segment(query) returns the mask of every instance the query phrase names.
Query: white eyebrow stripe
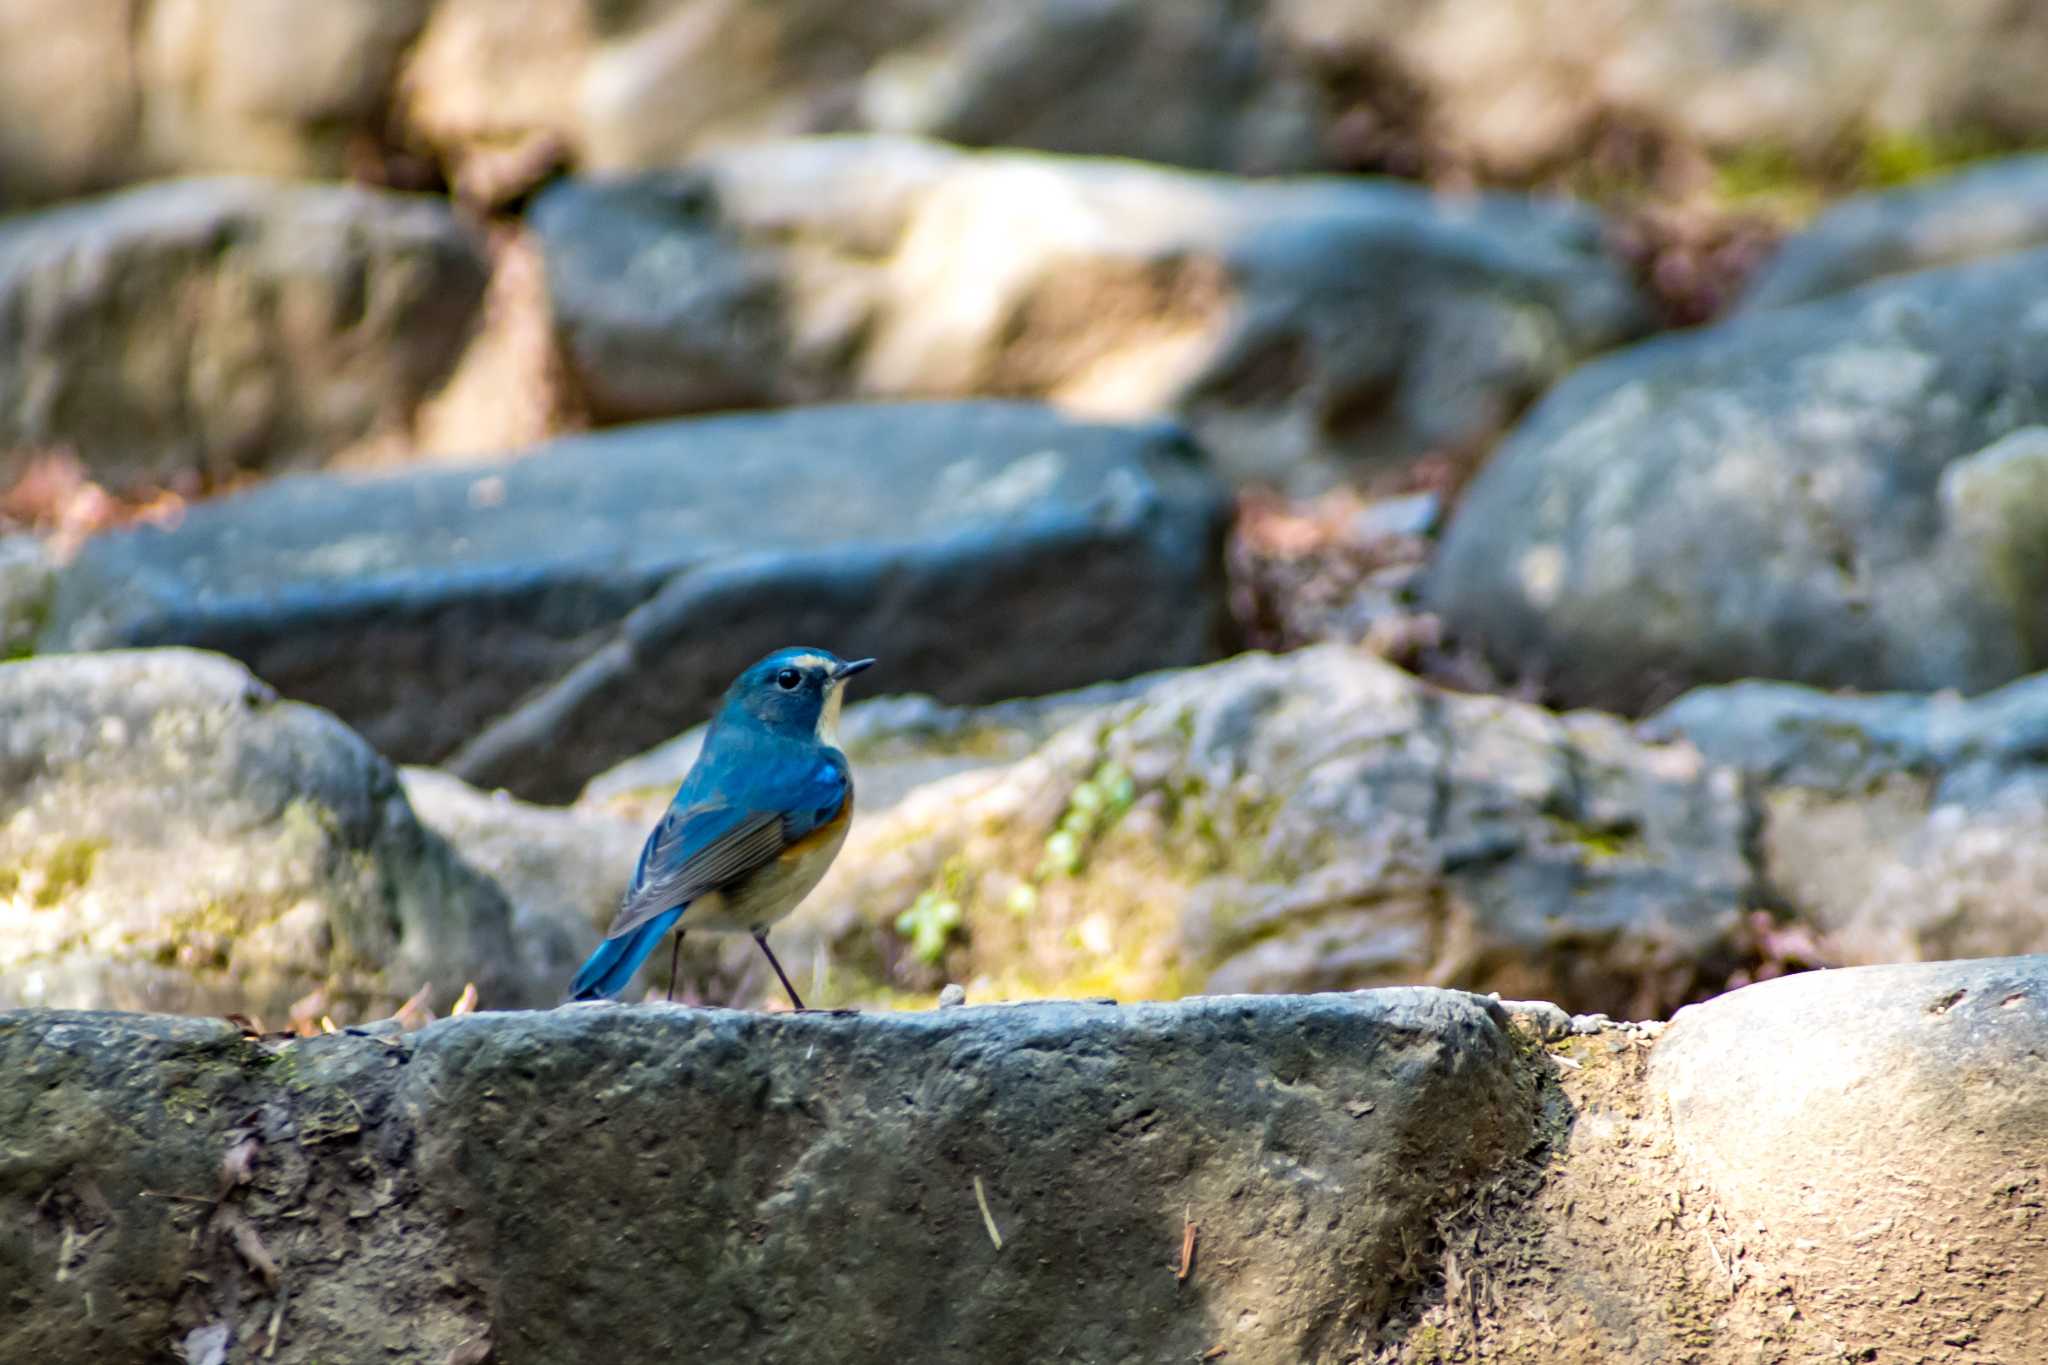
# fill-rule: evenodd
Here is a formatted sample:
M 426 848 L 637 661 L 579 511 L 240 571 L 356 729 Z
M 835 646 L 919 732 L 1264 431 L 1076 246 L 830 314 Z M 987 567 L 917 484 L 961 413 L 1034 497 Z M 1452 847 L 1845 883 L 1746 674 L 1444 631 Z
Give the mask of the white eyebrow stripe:
M 794 665 L 801 667 L 827 667 L 829 662 L 825 657 L 815 654 L 803 654 L 790 661 Z

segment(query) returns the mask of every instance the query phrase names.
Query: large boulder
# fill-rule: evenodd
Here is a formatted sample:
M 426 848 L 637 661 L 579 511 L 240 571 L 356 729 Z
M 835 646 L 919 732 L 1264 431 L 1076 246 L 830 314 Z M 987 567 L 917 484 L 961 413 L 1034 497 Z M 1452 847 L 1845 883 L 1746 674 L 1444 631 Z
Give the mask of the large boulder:
M 2042 1201 L 2048 1192 L 2048 1077 L 2040 1063 L 2048 1038 L 2048 957 L 2025 957 L 1814 973 L 1768 982 L 1680 1012 L 1651 1055 L 1648 1081 L 1669 1109 L 1676 1154 L 1727 1231 L 1740 1286 L 1752 1299 L 1790 1301 L 1814 1344 L 1849 1343 L 1836 1357 L 2031 1360 L 2048 1354 L 2048 1321 L 2038 1288 L 2048 1277 Z
M 1528 1164 L 1445 1224 L 1442 1288 L 1426 1296 L 1382 1359 L 1413 1365 L 1464 1359 L 1624 1363 L 1683 1359 L 1696 1365 L 1837 1361 L 2019 1362 L 2048 1358 L 2048 1313 L 2038 1289 L 2048 1271 L 2042 1207 L 2048 1172 L 2048 1081 L 2039 1061 L 2048 1039 L 2048 957 L 1815 971 L 1760 984 L 1681 1011 L 1668 1025 L 1602 1030 L 1548 1044 L 1545 1135 Z M 1519 1021 L 1543 1012 L 1509 1006 Z
M 1661 738 L 1685 738 L 1715 762 L 1743 773 L 1756 793 L 1762 820 L 1756 847 L 1772 897 L 1818 933 L 1821 950 L 1830 962 L 1871 963 L 2048 952 L 2048 920 L 2040 911 L 2048 890 L 2048 675 L 2037 675 L 1973 699 L 1919 693 L 1843 697 L 1788 684 L 1757 682 L 1694 690 L 1650 719 L 1644 729 Z
M 2001 159 L 1894 190 L 1857 196 L 1830 208 L 1808 227 L 1786 239 L 1753 279 L 1741 302 L 1743 308 L 1767 308 L 1803 302 L 1885 277 L 2048 245 L 2048 156 L 2034 155 Z
M 415 819 L 391 766 L 331 716 L 276 697 L 233 662 L 178 649 L 34 659 L 0 665 L 0 1003 L 202 1012 L 242 1011 L 282 1025 L 295 1002 L 317 994 L 320 1011 L 345 1019 L 387 1011 L 430 982 L 444 1004 L 473 980 L 485 1000 L 515 1005 L 559 998 L 560 986 L 522 963 L 498 888 L 467 869 Z
M 1036 396 L 1093 417 L 1181 416 L 1231 475 L 1314 485 L 1387 461 L 1485 442 L 1533 396 L 1585 356 L 1634 335 L 1646 319 L 1622 268 L 1602 248 L 1599 220 L 1579 207 L 1491 195 L 1443 198 L 1395 181 L 1236 181 L 1120 162 L 966 151 L 892 137 L 780 141 L 707 157 L 687 170 L 558 183 L 539 198 L 530 215 L 546 255 L 553 312 L 570 373 L 595 416 L 608 420 L 835 397 Z
M 736 672 L 762 654 L 794 641 L 883 658 L 874 678 L 965 702 L 1042 692 L 1214 657 L 1227 628 L 1218 550 L 1228 499 L 1175 427 L 1080 425 L 1034 405 L 992 403 L 824 408 L 650 425 L 562 441 L 522 460 L 361 480 L 309 475 L 192 508 L 175 528 L 142 527 L 92 539 L 60 579 L 43 649 L 179 643 L 230 652 L 286 694 L 334 709 L 384 752 L 404 761 L 445 761 L 464 779 L 538 798 L 571 798 L 587 778 L 703 719 Z
M 307 7 L 268 0 L 155 0 L 140 8 L 126 0 L 12 0 L 0 10 L 0 207 L 53 199 L 157 176 L 216 171 L 332 177 L 385 134 L 401 60 L 422 27 L 434 0 L 337 0 Z
M 449 1019 L 420 1032 L 254 1044 L 220 1023 L 34 1011 L 0 1014 L 0 1275 L 9 1287 L 0 1351 L 7 1360 L 150 1359 L 179 1343 L 232 1342 L 232 1359 L 559 1362 L 702 1358 L 722 1361 L 1191 1360 L 1205 1353 L 1270 1365 L 1348 1357 L 1422 1281 L 1437 1217 L 1528 1146 L 1536 1118 L 1531 1081 L 1491 1003 L 1447 991 L 1397 990 L 1350 997 L 1221 1000 L 1127 1007 L 1063 1004 L 841 1017 L 601 1006 Z
M 406 797 L 422 826 L 444 841 L 466 867 L 490 880 L 503 894 L 511 911 L 510 933 L 533 978 L 550 986 L 549 1000 L 565 995 L 578 967 L 599 941 L 617 912 L 649 827 L 601 809 L 544 807 L 521 801 L 502 789 L 484 792 L 437 768 L 407 767 L 399 772 Z M 717 963 L 692 955 L 691 971 L 700 977 Z M 713 946 L 692 942 L 693 951 Z
M 393 1025 L 284 1043 L 245 1038 L 217 1021 L 39 1011 L 0 1013 L 0 1354 L 9 1359 L 540 1361 L 667 1359 L 1246 1361 L 1433 1365 L 1460 1359 L 1735 1365 L 1774 1360 L 2035 1361 L 2048 1352 L 2041 1209 L 2048 1124 L 2048 958 L 1808 972 L 1684 1010 L 1669 1026 L 1567 1018 L 1556 1006 L 1418 989 L 1129 1007 L 1071 1003 L 836 1017 L 605 1006 L 461 1017 L 406 1035 Z
M 566 0 L 510 11 L 491 0 L 442 0 L 407 67 L 405 105 L 408 121 L 444 146 L 542 132 L 563 138 L 587 165 L 601 170 L 669 165 L 710 145 L 741 145 L 777 135 L 859 129 L 924 135 L 964 143 L 1114 154 L 1252 173 L 1321 165 L 1325 102 L 1310 69 L 1292 55 L 1258 9 L 1214 0 L 1159 7 L 1139 0 L 978 0 L 941 6 L 896 0 L 850 7 L 823 0 L 793 0 L 720 12 L 673 1 L 624 7 Z
M 223 480 L 245 471 L 317 466 L 351 444 L 405 434 L 419 404 L 449 372 L 475 318 L 487 272 L 480 244 L 439 201 L 356 188 L 241 179 L 174 181 L 0 222 L 0 486 L 12 480 L 38 448 L 69 448 L 110 487 Z
M 2048 63 L 2048 10 L 1981 0 L 1932 7 L 1918 0 L 1584 0 L 1562 9 L 1546 0 L 1274 0 L 1272 13 L 1293 49 L 1309 52 L 1338 76 L 1353 72 L 1364 89 L 1364 112 L 1435 138 L 1499 175 L 1533 174 L 1586 155 L 1616 126 L 1720 153 L 1767 152 L 1795 165 L 1839 165 L 1844 154 L 1875 145 L 1927 157 L 1955 144 L 2033 140 L 2048 117 L 2048 92 L 2032 75 Z
M 1690 684 L 1756 676 L 1864 689 L 1986 689 L 2048 664 L 2048 406 L 2048 314 L 2035 305 L 2048 280 L 2048 249 L 1902 277 L 1799 307 L 1754 312 L 1697 332 L 1658 339 L 1583 368 L 1544 399 L 1467 490 L 1428 578 L 1428 597 L 1453 631 L 1568 702 L 1631 711 L 1668 700 Z
M 1758 890 L 1746 851 L 1752 816 L 1736 773 L 1707 763 L 1687 744 L 1644 744 L 1614 719 L 1438 691 L 1360 650 L 1331 644 L 1280 657 L 1257 655 L 1150 679 L 1121 697 L 1076 711 L 1054 703 L 1013 704 L 1011 718 L 937 725 L 911 711 L 894 737 L 885 715 L 849 731 L 857 788 L 912 756 L 963 770 L 916 786 L 880 812 L 862 805 L 837 863 L 806 905 L 776 930 L 780 957 L 823 1000 L 871 1001 L 963 981 L 970 996 L 1296 991 L 1420 982 L 1562 999 L 1577 1009 L 1660 1013 L 1721 985 L 1749 959 L 1744 913 Z M 634 796 L 608 778 L 589 801 L 646 829 L 673 785 L 665 771 Z M 1034 705 L 1053 709 L 1046 727 L 1015 713 Z

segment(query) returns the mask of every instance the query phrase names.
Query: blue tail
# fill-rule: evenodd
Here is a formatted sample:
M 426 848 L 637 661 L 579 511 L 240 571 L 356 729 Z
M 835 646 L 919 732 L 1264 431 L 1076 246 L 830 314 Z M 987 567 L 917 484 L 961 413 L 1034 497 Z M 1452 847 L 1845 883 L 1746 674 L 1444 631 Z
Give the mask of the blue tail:
M 579 970 L 572 987 L 571 1000 L 592 1000 L 615 996 L 626 988 L 642 964 L 684 913 L 681 907 L 666 912 L 622 937 L 603 941 Z

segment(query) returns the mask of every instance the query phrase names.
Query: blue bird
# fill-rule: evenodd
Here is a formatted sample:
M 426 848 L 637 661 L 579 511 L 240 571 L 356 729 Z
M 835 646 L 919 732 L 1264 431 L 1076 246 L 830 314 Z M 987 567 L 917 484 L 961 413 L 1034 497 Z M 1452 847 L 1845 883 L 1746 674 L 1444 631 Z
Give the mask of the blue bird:
M 767 929 L 797 906 L 823 876 L 843 842 L 854 806 L 849 762 L 835 743 L 846 680 L 875 663 L 873 659 L 845 661 L 822 649 L 785 648 L 748 667 L 731 685 L 705 737 L 699 756 L 645 844 L 620 909 L 603 942 L 580 969 L 572 986 L 572 1000 L 592 1000 L 618 995 L 672 927 L 679 947 L 685 916 L 691 927 L 749 932 L 765 954 L 796 1010 L 806 1008 L 767 943 Z

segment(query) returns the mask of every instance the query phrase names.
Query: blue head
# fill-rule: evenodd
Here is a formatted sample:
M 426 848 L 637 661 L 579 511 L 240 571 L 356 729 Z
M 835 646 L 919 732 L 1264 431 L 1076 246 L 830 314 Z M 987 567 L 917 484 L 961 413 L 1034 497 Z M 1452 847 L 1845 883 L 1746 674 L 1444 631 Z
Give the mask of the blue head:
M 836 728 L 846 680 L 874 664 L 873 658 L 845 661 L 823 649 L 792 647 L 775 651 L 742 672 L 731 685 L 724 698 L 720 719 L 730 723 L 750 724 L 790 738 L 816 738 L 825 744 L 836 744 Z

